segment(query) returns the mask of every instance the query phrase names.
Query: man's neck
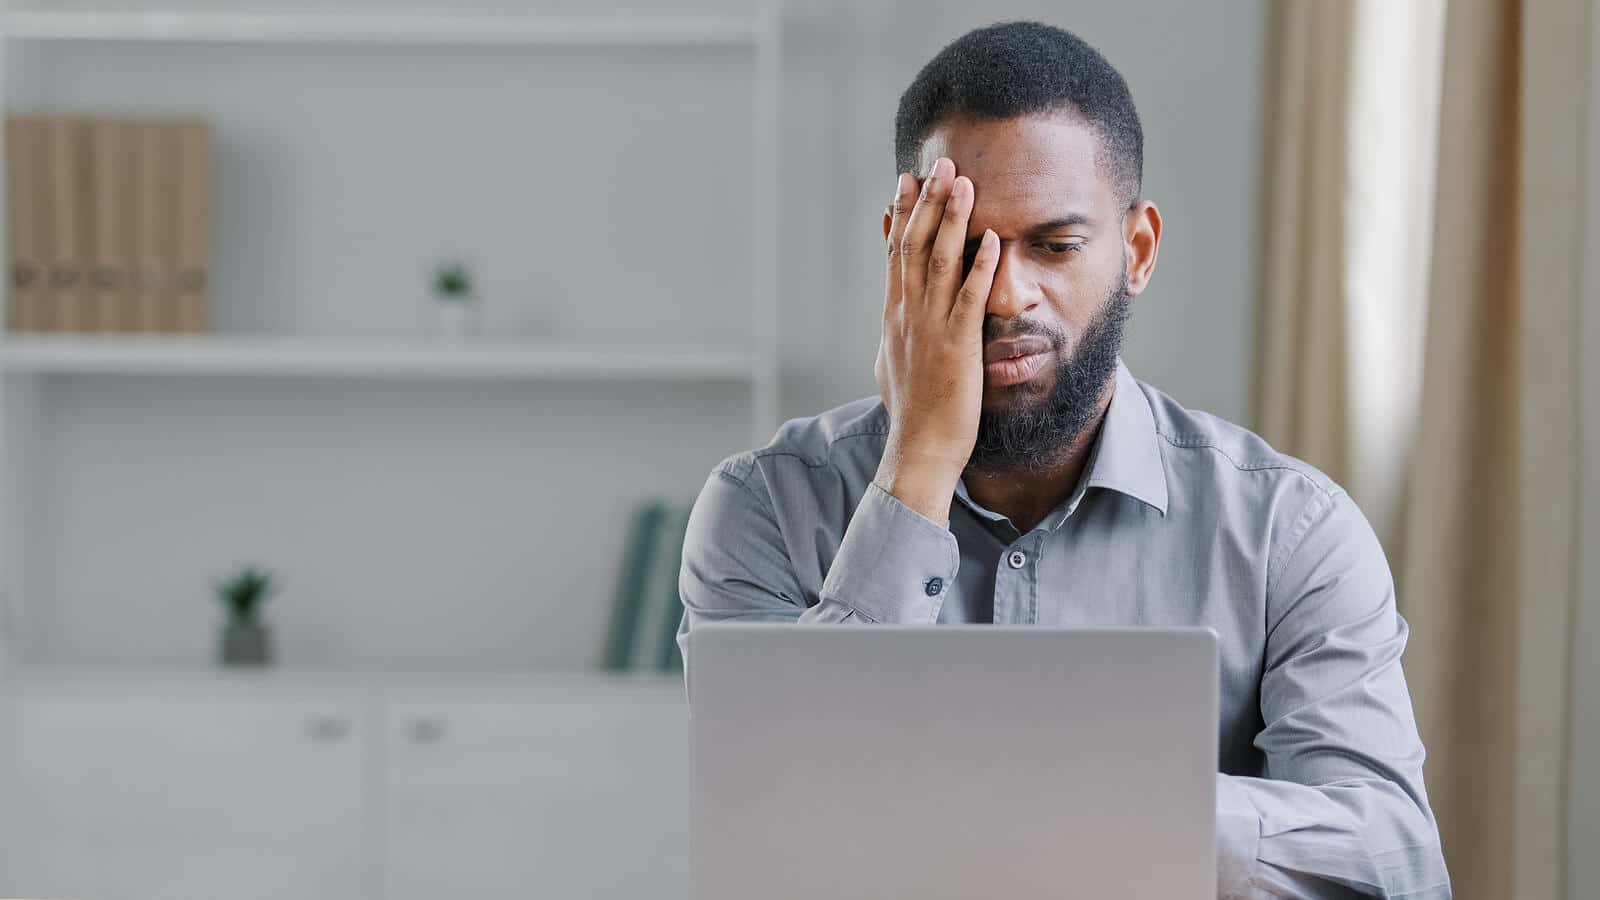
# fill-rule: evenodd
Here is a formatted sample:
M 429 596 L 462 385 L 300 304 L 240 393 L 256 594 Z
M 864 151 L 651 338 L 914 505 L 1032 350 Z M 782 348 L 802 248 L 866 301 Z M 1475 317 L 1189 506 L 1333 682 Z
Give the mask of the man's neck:
M 962 476 L 969 498 L 984 508 L 1007 517 L 1019 532 L 1025 534 L 1033 529 L 1052 511 L 1073 494 L 1088 462 L 1101 430 L 1115 387 L 1114 378 L 1106 385 L 1092 420 L 1056 458 L 1044 466 L 1020 471 L 988 473 L 967 469 Z

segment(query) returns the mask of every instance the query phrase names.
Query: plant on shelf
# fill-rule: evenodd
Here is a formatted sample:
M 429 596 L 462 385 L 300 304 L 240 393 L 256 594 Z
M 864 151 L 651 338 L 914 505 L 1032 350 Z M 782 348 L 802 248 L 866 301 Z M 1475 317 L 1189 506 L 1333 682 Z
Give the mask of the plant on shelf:
M 435 270 L 435 292 L 441 300 L 456 302 L 470 301 L 472 288 L 470 276 L 464 265 L 458 262 L 440 264 Z
M 458 261 L 437 264 L 434 272 L 433 285 L 436 327 L 442 335 L 453 338 L 465 337 L 472 329 L 475 310 L 475 295 L 472 277 L 466 265 Z
M 223 665 L 264 665 L 271 661 L 270 633 L 259 617 L 259 609 L 276 588 L 271 574 L 252 565 L 245 567 L 230 578 L 217 582 L 215 590 L 229 614 L 222 633 L 220 658 Z

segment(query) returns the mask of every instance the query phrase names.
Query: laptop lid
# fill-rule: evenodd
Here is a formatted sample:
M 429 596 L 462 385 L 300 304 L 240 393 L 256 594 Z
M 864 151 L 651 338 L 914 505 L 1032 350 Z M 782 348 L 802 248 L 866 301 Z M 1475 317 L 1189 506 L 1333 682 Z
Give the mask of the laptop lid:
M 698 627 L 688 635 L 691 748 L 691 875 L 695 900 L 892 900 L 947 900 L 1139 897 L 1208 900 L 1216 893 L 1214 835 L 1218 673 L 1215 634 L 1208 629 L 1057 629 L 1028 626 L 966 625 L 920 626 L 722 623 Z

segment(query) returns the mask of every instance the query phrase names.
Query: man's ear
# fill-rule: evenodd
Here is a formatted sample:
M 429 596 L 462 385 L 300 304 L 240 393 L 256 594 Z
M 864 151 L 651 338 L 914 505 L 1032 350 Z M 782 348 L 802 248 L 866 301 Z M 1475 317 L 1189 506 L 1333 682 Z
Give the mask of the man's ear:
M 1158 209 L 1151 201 L 1141 200 L 1127 212 L 1123 220 L 1124 253 L 1127 267 L 1128 292 L 1132 295 L 1138 295 L 1146 288 L 1153 274 L 1158 254 L 1163 222 Z

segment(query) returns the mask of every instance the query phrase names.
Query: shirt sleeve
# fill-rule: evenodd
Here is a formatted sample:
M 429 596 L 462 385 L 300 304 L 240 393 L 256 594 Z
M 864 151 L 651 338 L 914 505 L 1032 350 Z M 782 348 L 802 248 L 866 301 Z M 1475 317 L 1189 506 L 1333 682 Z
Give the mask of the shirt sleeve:
M 1218 775 L 1219 896 L 1225 898 L 1289 897 L 1326 898 L 1357 896 L 1448 898 L 1451 892 L 1436 826 L 1423 786 L 1423 752 L 1400 663 L 1409 630 L 1395 608 L 1393 583 L 1381 547 L 1364 517 L 1345 493 L 1318 493 L 1287 532 L 1282 549 L 1269 563 L 1267 639 L 1260 695 L 1263 729 L 1254 740 L 1267 761 L 1263 778 Z
M 679 647 L 688 662 L 688 633 L 699 624 L 730 620 L 749 621 L 934 623 L 959 567 L 959 545 L 947 527 L 928 520 L 873 483 L 860 499 L 813 605 L 797 581 L 781 523 L 759 479 L 741 479 L 721 468 L 711 475 L 695 503 L 686 532 L 679 587 L 685 611 L 678 635 Z M 791 526 L 802 534 L 814 523 L 802 522 Z

